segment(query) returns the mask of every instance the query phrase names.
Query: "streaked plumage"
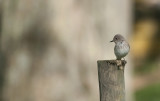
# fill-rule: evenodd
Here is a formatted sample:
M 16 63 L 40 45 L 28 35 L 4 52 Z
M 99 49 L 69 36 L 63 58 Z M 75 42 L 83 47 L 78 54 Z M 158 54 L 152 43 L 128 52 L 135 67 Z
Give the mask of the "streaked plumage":
M 114 52 L 116 56 L 117 60 L 121 60 L 121 58 L 123 58 L 127 55 L 130 50 L 130 47 L 128 43 L 122 35 L 118 34 L 117 35 L 116 34 L 111 42 L 115 42 Z

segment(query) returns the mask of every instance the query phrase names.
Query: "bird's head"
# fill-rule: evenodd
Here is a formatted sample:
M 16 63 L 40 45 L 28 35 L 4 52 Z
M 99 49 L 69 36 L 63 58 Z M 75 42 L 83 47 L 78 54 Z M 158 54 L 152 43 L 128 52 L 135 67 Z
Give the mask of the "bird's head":
M 116 43 L 121 42 L 125 40 L 123 36 L 119 34 L 116 34 L 113 39 L 113 40 L 109 42 L 115 42 Z

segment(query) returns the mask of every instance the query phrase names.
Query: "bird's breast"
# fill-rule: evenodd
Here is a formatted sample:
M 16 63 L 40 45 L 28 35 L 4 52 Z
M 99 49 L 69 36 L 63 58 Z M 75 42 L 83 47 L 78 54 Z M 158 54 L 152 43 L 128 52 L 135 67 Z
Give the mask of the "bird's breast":
M 124 42 L 120 42 L 115 45 L 114 51 L 116 56 L 119 57 L 123 57 L 127 55 L 130 49 L 129 44 L 127 42 L 123 41 Z

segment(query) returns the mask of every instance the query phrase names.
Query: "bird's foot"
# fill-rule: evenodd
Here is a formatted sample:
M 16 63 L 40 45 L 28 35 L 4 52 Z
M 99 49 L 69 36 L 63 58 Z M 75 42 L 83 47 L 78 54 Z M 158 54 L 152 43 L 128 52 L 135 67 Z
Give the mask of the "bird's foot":
M 121 60 L 117 59 L 116 62 L 117 60 L 117 65 L 119 70 L 124 70 L 125 64 L 127 63 L 126 60 Z

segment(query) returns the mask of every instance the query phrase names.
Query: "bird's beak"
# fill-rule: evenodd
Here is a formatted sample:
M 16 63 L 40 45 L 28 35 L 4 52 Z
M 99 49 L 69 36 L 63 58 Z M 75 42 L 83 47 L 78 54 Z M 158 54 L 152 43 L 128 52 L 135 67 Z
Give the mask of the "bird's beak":
M 110 41 L 110 42 L 114 42 L 112 41 L 114 40 Z

